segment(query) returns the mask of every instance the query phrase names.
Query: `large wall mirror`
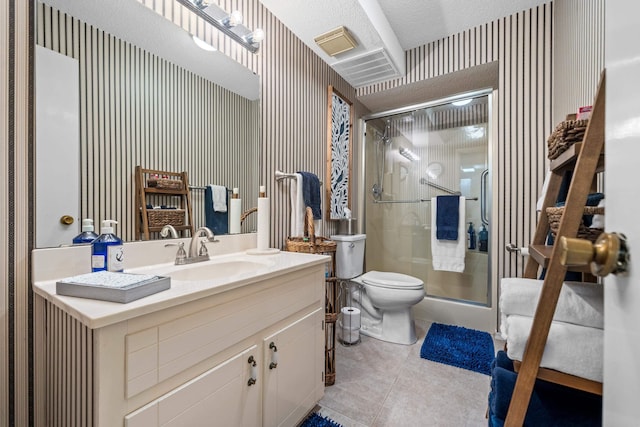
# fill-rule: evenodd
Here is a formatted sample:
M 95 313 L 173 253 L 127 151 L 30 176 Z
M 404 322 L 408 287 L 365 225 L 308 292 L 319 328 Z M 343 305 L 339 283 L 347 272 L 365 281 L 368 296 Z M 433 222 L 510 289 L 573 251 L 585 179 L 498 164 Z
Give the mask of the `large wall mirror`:
M 135 203 L 134 167 L 188 173 L 195 226 L 205 225 L 204 188 L 211 184 L 240 189 L 243 211 L 254 207 L 255 201 L 248 196 L 257 193 L 260 173 L 260 77 L 221 53 L 198 48 L 189 33 L 138 0 L 44 0 L 37 3 L 36 64 L 36 247 L 49 247 L 70 244 L 72 237 L 79 233 L 82 218 L 93 218 L 98 234 L 100 221 L 110 219 L 118 221 L 115 232 L 126 241 L 135 240 L 139 224 Z M 197 18 L 177 1 L 162 1 L 158 5 L 173 8 L 174 21 Z M 37 119 L 43 111 L 52 113 L 51 128 L 40 128 L 44 121 Z M 250 215 L 242 226 L 242 232 L 252 232 L 256 227 Z M 170 199 L 157 202 L 169 205 L 175 202 Z

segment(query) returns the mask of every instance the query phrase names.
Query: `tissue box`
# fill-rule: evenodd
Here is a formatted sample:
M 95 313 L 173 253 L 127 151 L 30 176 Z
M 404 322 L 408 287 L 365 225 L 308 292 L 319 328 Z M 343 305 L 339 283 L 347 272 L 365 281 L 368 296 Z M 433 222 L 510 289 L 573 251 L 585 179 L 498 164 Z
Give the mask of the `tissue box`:
M 576 115 L 576 119 L 579 120 L 588 120 L 590 117 L 593 106 L 584 106 L 579 108 Z
M 62 279 L 56 283 L 56 294 L 70 296 L 123 303 L 127 303 L 144 297 L 170 288 L 170 278 L 161 276 L 134 274 L 104 271 L 100 271 Z

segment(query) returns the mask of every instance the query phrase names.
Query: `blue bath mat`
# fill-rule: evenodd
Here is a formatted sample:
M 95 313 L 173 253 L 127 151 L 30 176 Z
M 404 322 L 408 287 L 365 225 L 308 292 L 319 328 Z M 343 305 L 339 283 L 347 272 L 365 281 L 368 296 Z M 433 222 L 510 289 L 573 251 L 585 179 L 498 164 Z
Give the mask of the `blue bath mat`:
M 299 427 L 342 427 L 342 425 L 335 422 L 327 417 L 323 417 L 317 413 L 313 413 L 308 417 L 304 421 Z
M 424 340 L 420 354 L 422 358 L 437 362 L 446 364 L 469 370 L 487 375 L 491 374 L 491 364 L 495 356 L 494 343 L 489 333 L 457 326 L 433 323 L 430 328 Z

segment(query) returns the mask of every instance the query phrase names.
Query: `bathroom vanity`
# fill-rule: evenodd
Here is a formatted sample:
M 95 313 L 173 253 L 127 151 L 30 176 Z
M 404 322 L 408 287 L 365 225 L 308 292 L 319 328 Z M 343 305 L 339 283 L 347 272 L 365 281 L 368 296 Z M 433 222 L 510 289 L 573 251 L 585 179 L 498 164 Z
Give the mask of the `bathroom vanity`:
M 214 257 L 208 262 L 176 267 L 172 262 L 124 270 L 172 276 L 171 289 L 125 304 L 62 296 L 55 294 L 56 277 L 45 278 L 35 271 L 43 262 L 39 253 L 34 259 L 34 300 L 36 379 L 45 383 L 44 392 L 36 397 L 36 425 L 125 426 L 129 427 L 206 425 L 219 426 L 295 426 L 315 405 L 324 394 L 324 265 L 330 258 L 326 256 L 287 252 L 266 256 L 252 256 L 238 252 Z

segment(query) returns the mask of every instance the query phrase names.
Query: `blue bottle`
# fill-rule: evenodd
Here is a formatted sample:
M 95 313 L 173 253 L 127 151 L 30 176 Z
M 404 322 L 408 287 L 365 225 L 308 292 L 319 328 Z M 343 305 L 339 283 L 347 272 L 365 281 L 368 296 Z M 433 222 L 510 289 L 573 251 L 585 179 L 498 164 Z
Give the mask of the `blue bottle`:
M 115 272 L 122 272 L 124 268 L 124 258 L 123 243 L 121 239 L 114 234 L 114 230 L 111 224 L 117 224 L 117 221 L 111 220 L 102 220 L 101 233 L 92 243 L 92 254 L 91 263 L 93 272 L 105 270 Z
M 468 243 L 468 249 L 472 249 L 470 250 L 476 249 L 476 235 L 473 227 L 473 223 L 469 221 L 469 227 L 467 231 Z
M 486 252 L 488 251 L 488 232 L 484 226 L 483 224 L 478 234 L 478 247 L 479 251 Z
M 81 230 L 83 231 L 72 240 L 73 245 L 77 245 L 86 244 L 92 243 L 98 236 L 94 231 L 93 219 L 82 219 L 82 226 Z

